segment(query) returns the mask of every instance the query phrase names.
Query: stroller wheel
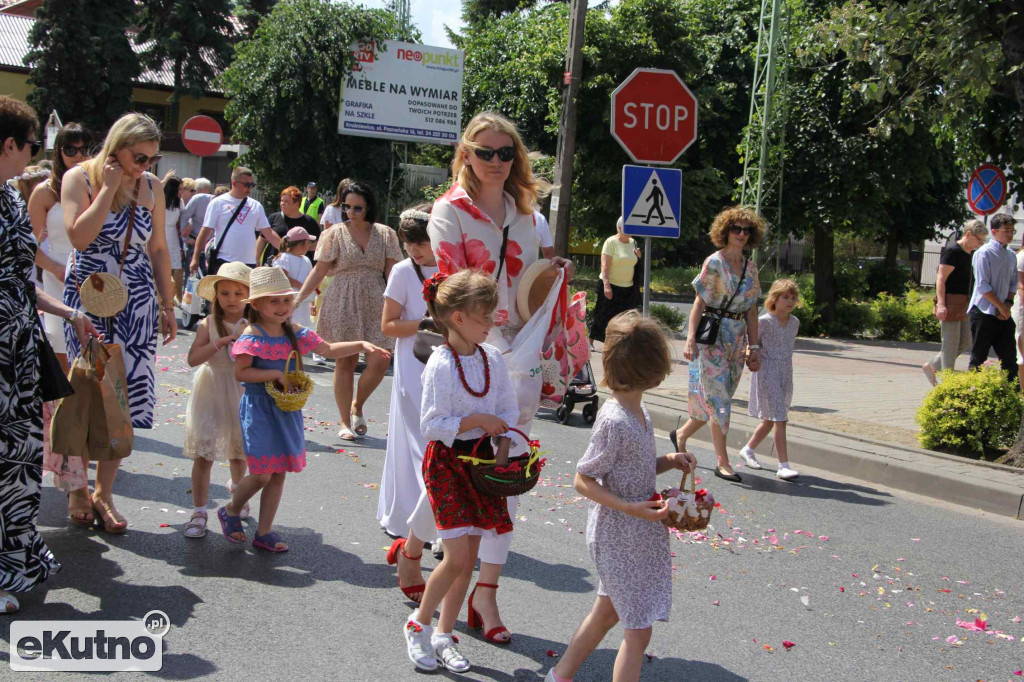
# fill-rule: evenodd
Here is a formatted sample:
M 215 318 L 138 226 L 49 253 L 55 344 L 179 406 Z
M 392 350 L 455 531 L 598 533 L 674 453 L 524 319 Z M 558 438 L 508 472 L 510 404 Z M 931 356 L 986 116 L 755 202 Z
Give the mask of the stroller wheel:
M 563 404 L 558 407 L 556 411 L 556 417 L 559 422 L 563 424 L 568 424 L 570 420 L 571 416 L 571 411 L 567 406 Z
M 588 403 L 582 409 L 582 415 L 585 423 L 589 425 L 593 424 L 596 419 L 597 410 L 595 405 L 592 403 Z
M 186 314 L 183 315 L 182 326 L 186 329 L 191 331 L 195 330 L 196 326 L 201 319 L 201 315 L 192 315 Z

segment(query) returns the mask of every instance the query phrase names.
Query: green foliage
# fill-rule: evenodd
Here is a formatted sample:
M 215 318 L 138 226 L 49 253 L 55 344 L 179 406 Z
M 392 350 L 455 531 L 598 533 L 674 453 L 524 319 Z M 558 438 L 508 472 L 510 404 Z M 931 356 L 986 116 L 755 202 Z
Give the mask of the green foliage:
M 143 65 L 154 71 L 169 67 L 174 76 L 174 88 L 170 101 L 176 101 L 186 94 L 196 98 L 202 97 L 218 73 L 222 71 L 230 59 L 232 50 L 229 37 L 233 28 L 229 20 L 232 8 L 230 0 L 140 0 L 136 44 L 146 47 L 139 57 Z
M 877 326 L 878 338 L 885 340 L 900 340 L 910 323 L 910 315 L 904 300 L 883 292 L 872 304 L 872 308 Z
M 801 336 L 812 337 L 818 337 L 826 335 L 830 331 L 822 320 L 821 311 L 822 305 L 816 301 L 814 280 L 812 276 L 804 273 L 789 276 L 797 282 L 800 292 L 800 297 L 803 305 L 794 309 L 793 313 L 800 321 L 800 327 L 799 332 Z
M 854 301 L 863 300 L 867 294 L 868 290 L 867 272 L 858 259 L 849 257 L 836 259 L 834 266 L 835 290 L 837 301 Z
M 921 429 L 919 438 L 923 447 L 931 449 L 941 448 L 982 453 L 987 449 L 1006 449 L 1014 442 L 1021 419 L 1023 409 L 1019 391 L 1002 370 L 994 366 L 983 366 L 980 371 L 956 372 L 947 369 L 938 375 L 939 383 L 927 396 L 915 416 Z
M 882 292 L 871 304 L 877 328 L 878 338 L 885 340 L 897 340 L 907 342 L 941 341 L 940 324 L 932 315 L 932 304 L 930 296 L 910 289 L 904 296 L 896 296 Z
M 261 20 L 269 14 L 279 0 L 237 0 L 235 3 L 235 15 L 242 22 L 248 37 L 252 37 Z
M 700 266 L 688 266 L 684 267 L 664 267 L 652 268 L 651 275 L 651 288 L 652 292 L 682 295 L 693 295 L 694 291 L 692 283 L 700 271 Z
M 835 318 L 829 328 L 829 336 L 844 338 L 851 338 L 864 335 L 875 326 L 875 317 L 870 303 L 841 300 L 837 302 Z
M 384 140 L 337 135 L 339 89 L 343 76 L 350 73 L 355 62 L 349 46 L 358 41 L 382 41 L 394 32 L 393 18 L 384 12 L 341 3 L 327 3 L 316 0 L 281 0 L 256 30 L 253 38 L 238 45 L 234 61 L 219 80 L 229 101 L 225 114 L 237 140 L 245 140 L 251 147 L 238 162 L 253 168 L 262 184 L 277 188 L 299 180 L 313 180 L 322 186 L 333 187 L 341 177 L 349 176 L 372 183 L 381 195 L 386 188 L 390 164 L 389 144 Z
M 77 121 L 92 129 L 104 131 L 131 106 L 133 83 L 140 73 L 139 62 L 131 47 L 127 32 L 135 17 L 134 0 L 44 0 L 36 11 L 35 20 L 28 34 L 29 50 L 25 57 L 25 64 L 30 67 L 28 83 L 34 87 L 26 99 L 44 121 L 55 108 L 64 122 Z
M 867 268 L 867 294 L 869 298 L 874 297 L 881 293 L 886 292 L 894 296 L 902 296 L 908 289 L 911 282 L 912 274 L 909 268 L 899 263 L 894 267 L 890 267 L 883 261 L 877 261 L 871 263 Z
M 682 330 L 686 323 L 687 316 L 683 313 L 675 308 L 661 303 L 651 303 L 649 307 L 649 312 L 651 316 L 659 321 L 668 329 L 674 332 L 678 332 Z
M 929 292 L 924 292 L 916 290 L 908 290 L 904 297 L 910 318 L 910 324 L 902 340 L 914 342 L 941 342 L 941 326 L 939 320 L 933 316 L 933 295 Z

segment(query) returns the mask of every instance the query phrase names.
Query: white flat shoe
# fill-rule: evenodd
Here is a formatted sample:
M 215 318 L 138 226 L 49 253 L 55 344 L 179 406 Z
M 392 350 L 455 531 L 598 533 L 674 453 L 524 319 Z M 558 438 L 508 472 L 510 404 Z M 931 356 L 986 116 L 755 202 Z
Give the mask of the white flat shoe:
M 364 436 L 367 432 L 368 428 L 364 417 L 353 414 L 351 415 L 352 423 L 352 430 L 359 436 Z
M 16 597 L 11 593 L 0 591 L 0 614 L 9 615 L 17 613 L 20 609 L 20 604 Z
M 776 473 L 776 477 L 782 480 L 789 480 L 797 478 L 800 475 L 797 471 L 789 467 L 784 467 L 780 466 Z
M 431 644 L 432 627 L 422 625 L 410 618 L 402 629 L 407 645 L 407 654 L 418 670 L 433 671 L 438 667 L 434 654 L 434 650 Z
M 756 458 L 755 452 L 745 445 L 739 452 L 740 456 L 742 457 L 749 468 L 759 470 L 763 468 Z

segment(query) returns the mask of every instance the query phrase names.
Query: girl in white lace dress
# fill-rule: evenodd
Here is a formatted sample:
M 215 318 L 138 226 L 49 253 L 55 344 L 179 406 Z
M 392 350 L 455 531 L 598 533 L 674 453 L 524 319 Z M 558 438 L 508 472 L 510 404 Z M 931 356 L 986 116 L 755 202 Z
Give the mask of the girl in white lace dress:
M 186 538 L 199 538 L 206 535 L 208 516 L 207 509 L 212 468 L 215 460 L 228 460 L 231 471 L 231 490 L 246 474 L 246 462 L 243 446 L 239 409 L 243 388 L 234 376 L 234 362 L 229 353 L 229 347 L 246 325 L 244 300 L 248 297 L 250 267 L 238 261 L 223 265 L 217 274 L 204 277 L 197 286 L 197 294 L 213 303 L 213 313 L 200 323 L 187 358 L 190 366 L 198 368 L 194 375 L 192 391 L 185 418 L 185 440 L 183 454 L 193 460 L 191 483 L 194 511 L 184 530 Z M 244 508 L 242 516 L 248 516 L 248 510 Z
M 575 489 L 590 500 L 586 539 L 599 576 L 598 595 L 591 611 L 577 629 L 563 657 L 545 678 L 547 682 L 569 682 L 612 627 L 621 621 L 625 638 L 616 658 L 614 680 L 639 680 L 644 653 L 651 637 L 653 621 L 668 621 L 672 595 L 669 530 L 659 522 L 667 516 L 667 504 L 657 496 L 657 475 L 673 468 L 691 472 L 696 466 L 695 456 L 687 452 L 658 456 L 650 417 L 642 401 L 644 391 L 657 387 L 672 370 L 668 342 L 657 323 L 633 310 L 616 315 L 607 325 L 603 354 L 604 382 L 613 392 L 601 408 L 594 426 L 589 447 L 577 465 Z
M 749 414 L 762 420 L 740 453 L 750 468 L 762 469 L 755 456 L 755 448 L 774 430 L 773 438 L 779 466 L 776 475 L 779 479 L 788 480 L 798 477 L 798 472 L 789 466 L 786 435 L 786 428 L 793 392 L 793 371 L 792 362 L 800 320 L 791 313 L 800 303 L 798 286 L 792 279 L 783 279 L 775 281 L 769 291 L 765 306 L 768 312 L 759 317 L 761 351 L 759 370 L 752 373 L 749 408 Z

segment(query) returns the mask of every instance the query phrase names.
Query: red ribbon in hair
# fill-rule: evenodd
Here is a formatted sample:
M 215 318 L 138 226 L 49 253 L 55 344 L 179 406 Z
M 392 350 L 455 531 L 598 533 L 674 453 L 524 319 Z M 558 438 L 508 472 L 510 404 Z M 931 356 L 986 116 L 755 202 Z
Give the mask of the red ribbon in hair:
M 426 302 L 433 303 L 436 299 L 438 289 L 441 283 L 447 279 L 447 275 L 443 273 L 439 272 L 433 276 L 424 280 L 422 291 L 423 298 Z

